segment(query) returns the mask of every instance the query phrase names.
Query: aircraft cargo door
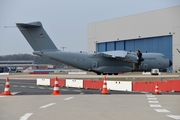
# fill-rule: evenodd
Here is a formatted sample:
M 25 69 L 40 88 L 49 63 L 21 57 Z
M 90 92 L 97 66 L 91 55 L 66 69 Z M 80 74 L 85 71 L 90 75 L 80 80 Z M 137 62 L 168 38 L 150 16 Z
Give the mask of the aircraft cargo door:
M 92 61 L 92 69 L 96 69 L 98 66 L 97 61 Z

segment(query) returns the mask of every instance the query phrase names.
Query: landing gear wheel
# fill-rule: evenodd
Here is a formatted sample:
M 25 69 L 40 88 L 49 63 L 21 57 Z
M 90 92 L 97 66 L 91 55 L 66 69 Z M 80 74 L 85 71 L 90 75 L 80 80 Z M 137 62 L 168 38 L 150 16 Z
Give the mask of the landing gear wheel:
M 107 75 L 107 73 L 103 73 L 103 75 Z
M 112 75 L 112 73 L 108 73 L 108 75 Z
M 118 73 L 114 73 L 114 75 L 118 75 Z
M 97 75 L 101 75 L 101 73 L 97 73 Z

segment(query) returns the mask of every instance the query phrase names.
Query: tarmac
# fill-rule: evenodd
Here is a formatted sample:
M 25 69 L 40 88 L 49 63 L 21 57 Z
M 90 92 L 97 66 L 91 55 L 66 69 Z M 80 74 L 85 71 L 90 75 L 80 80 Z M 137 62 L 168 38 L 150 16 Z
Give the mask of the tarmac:
M 160 95 L 153 96 L 149 94 L 137 95 L 131 95 L 121 94 L 119 95 L 63 95 L 59 96 L 43 95 L 18 96 L 4 97 L 0 98 L 0 119 L 3 120 L 58 120 L 56 119 L 67 120 L 107 120 L 111 119 L 112 120 L 161 120 L 176 120 L 180 119 L 180 95 L 164 95 L 158 96 Z
M 36 80 L 38 78 L 56 78 L 54 77 L 58 76 L 58 78 L 63 78 L 80 79 L 94 79 L 98 80 L 99 79 L 103 79 L 104 77 L 104 75 L 88 74 L 28 74 L 19 73 L 15 74 L 5 75 L 0 75 L 0 79 L 6 79 L 6 77 L 9 77 L 11 79 L 16 79 L 20 80 L 20 79 L 24 80 L 28 80 L 31 79 Z M 159 80 L 176 79 L 180 79 L 180 75 L 178 74 L 169 74 L 153 75 L 142 75 L 141 73 L 137 74 L 131 73 L 133 74 L 129 73 L 127 74 L 111 75 L 106 75 L 107 80 L 119 80 L 123 81 L 121 80 L 130 81 L 148 81 Z
M 27 75 L 18 74 L 16 75 L 0 76 L 0 87 L 2 91 L 6 76 L 10 78 L 10 85 L 14 95 L 12 96 L 0 96 L 0 120 L 50 120 L 50 119 L 54 120 L 58 119 L 67 120 L 93 120 L 91 119 L 97 120 L 101 119 L 106 120 L 112 119 L 113 120 L 150 120 L 154 119 L 163 120 L 180 120 L 180 94 L 168 94 L 154 95 L 151 93 L 137 93 L 135 94 L 130 92 L 122 91 L 118 92 L 114 91 L 109 91 L 113 94 L 101 95 L 99 90 L 93 90 L 65 88 L 60 88 L 62 95 L 58 96 L 53 96 L 49 93 L 52 93 L 52 88 L 40 86 L 36 86 L 35 81 L 38 78 L 52 78 L 56 76 L 60 78 L 82 78 L 103 79 L 104 76 L 90 75 L 70 75 L 64 74 L 60 75 L 56 74 L 44 75 Z M 123 74 L 125 75 L 111 76 L 107 76 L 107 79 L 111 79 L 114 78 L 119 80 L 129 78 L 126 80 L 135 80 L 138 78 L 151 78 L 155 77 L 156 79 L 160 78 L 179 78 L 179 75 L 160 75 L 156 76 L 146 75 L 147 76 L 134 74 L 135 75 Z

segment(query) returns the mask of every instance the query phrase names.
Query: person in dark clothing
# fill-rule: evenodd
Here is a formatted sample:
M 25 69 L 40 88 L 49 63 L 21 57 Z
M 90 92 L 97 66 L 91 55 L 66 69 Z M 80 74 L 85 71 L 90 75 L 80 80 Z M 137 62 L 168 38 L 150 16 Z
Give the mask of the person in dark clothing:
M 138 49 L 138 53 L 137 53 L 139 60 L 142 58 L 142 54 L 140 50 L 141 49 Z
M 141 66 L 142 55 L 142 51 L 141 53 L 140 49 L 138 49 L 137 55 L 139 59 L 138 60 L 138 64 L 137 62 L 136 68 L 139 68 L 140 64 Z

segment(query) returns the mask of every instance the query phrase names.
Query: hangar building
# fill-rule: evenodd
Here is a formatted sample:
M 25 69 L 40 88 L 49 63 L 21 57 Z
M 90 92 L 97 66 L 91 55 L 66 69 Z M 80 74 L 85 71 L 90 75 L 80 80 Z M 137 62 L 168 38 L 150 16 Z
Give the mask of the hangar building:
M 122 17 L 113 19 L 96 22 L 90 23 L 88 25 L 88 52 L 95 52 L 95 51 L 99 52 L 115 50 L 121 50 L 132 51 L 136 52 L 139 48 L 142 52 L 157 52 L 165 54 L 173 63 L 173 67 L 172 65 L 173 70 L 178 70 L 180 66 L 180 10 L 180 6 L 177 6 L 169 8 L 148 12 Z

